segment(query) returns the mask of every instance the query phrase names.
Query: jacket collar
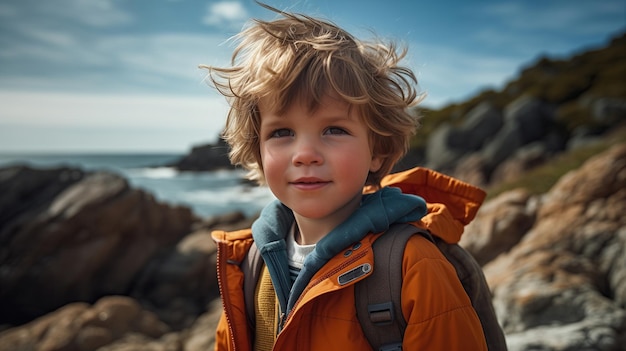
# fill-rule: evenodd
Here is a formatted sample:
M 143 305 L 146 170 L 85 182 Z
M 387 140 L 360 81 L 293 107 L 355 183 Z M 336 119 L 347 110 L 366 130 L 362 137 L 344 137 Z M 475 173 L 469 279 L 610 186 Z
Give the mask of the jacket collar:
M 426 168 L 417 167 L 409 170 L 392 174 L 384 177 L 380 185 L 400 188 L 404 194 L 418 194 L 428 202 L 428 212 L 417 225 L 429 230 L 434 235 L 449 243 L 458 243 L 466 225 L 474 219 L 487 194 L 482 189 L 446 175 Z
M 348 219 L 339 225 L 318 242 L 314 251 L 306 257 L 304 265 L 292 288 L 289 276 L 285 238 L 294 220 L 293 214 L 290 209 L 278 201 L 271 202 L 261 213 L 260 217 L 253 223 L 252 228 L 253 237 L 266 264 L 273 282 L 282 311 L 289 312 L 313 275 L 331 258 L 348 246 L 360 240 L 369 233 L 377 233 L 387 230 L 391 224 L 398 222 L 412 222 L 420 220 L 427 211 L 425 201 L 417 195 L 403 194 L 400 189 L 385 187 L 376 192 L 364 195 L 361 205 Z

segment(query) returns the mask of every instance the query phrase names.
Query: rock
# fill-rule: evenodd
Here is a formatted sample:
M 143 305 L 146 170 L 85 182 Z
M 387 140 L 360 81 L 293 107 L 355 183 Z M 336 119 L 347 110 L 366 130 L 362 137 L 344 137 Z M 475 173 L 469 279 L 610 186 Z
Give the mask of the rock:
M 428 139 L 426 151 L 426 160 L 428 167 L 439 170 L 449 167 L 457 161 L 462 156 L 464 152 L 460 150 L 456 150 L 450 147 L 450 141 L 454 132 L 453 126 L 447 123 L 444 123 L 434 131 L 431 134 Z
M 24 221 L 19 217 L 27 217 L 38 212 L 47 207 L 50 199 L 54 198 L 61 192 L 69 186 L 79 181 L 85 176 L 84 172 L 78 169 L 58 168 L 60 169 L 43 169 L 35 172 L 30 168 L 22 166 L 6 168 L 0 170 L 0 205 L 0 227 L 1 231 L 8 230 L 10 225 L 22 225 Z
M 481 149 L 480 153 L 481 157 L 484 161 L 486 173 L 489 174 L 502 162 L 511 156 L 520 148 L 524 145 L 523 138 L 519 129 L 515 124 L 508 123 L 503 127 L 485 147 Z
M 73 303 L 24 325 L 0 333 L 0 351 L 30 350 L 34 351 L 63 350 L 90 351 L 196 351 L 213 350 L 215 341 L 214 329 L 221 315 L 222 307 L 220 299 L 215 299 L 208 305 L 205 313 L 198 317 L 189 329 L 181 332 L 173 332 L 152 313 L 141 308 L 137 302 L 131 298 L 119 296 L 104 297 L 92 306 L 84 303 Z
M 184 350 L 181 345 L 181 335 L 178 333 L 169 333 L 164 335 L 160 338 L 156 339 L 149 338 L 141 334 L 135 333 L 129 333 L 112 343 L 98 349 L 98 351 L 182 351 Z
M 195 219 L 188 208 L 170 206 L 157 202 L 152 195 L 130 187 L 125 179 L 110 173 L 87 173 L 74 169 L 38 170 L 25 167 L 0 169 L 0 192 L 8 194 L 11 201 L 1 202 L 0 213 L 4 214 L 0 223 L 0 307 L 2 313 L 0 323 L 20 324 L 75 301 L 94 301 L 103 295 L 128 294 L 146 264 L 156 258 L 157 254 L 174 246 L 189 231 Z
M 503 118 L 502 111 L 489 102 L 482 102 L 471 110 L 464 118 L 463 124 L 458 128 L 454 134 L 453 140 L 451 140 L 453 147 L 470 151 L 478 150 L 503 127 Z
M 518 149 L 527 144 L 541 139 L 551 132 L 554 119 L 554 114 L 552 106 L 537 99 L 527 96 L 523 96 L 507 105 L 504 112 L 504 125 L 487 145 L 483 148 L 481 152 L 490 173 L 502 162 L 514 154 Z
M 517 179 L 520 175 L 524 175 L 527 171 L 544 163 L 548 160 L 548 153 L 543 142 L 534 142 L 520 148 L 510 157 L 496 167 L 491 176 L 490 180 L 490 184 L 496 184 Z
M 209 306 L 204 314 L 197 319 L 193 326 L 189 329 L 188 336 L 184 342 L 184 351 L 196 351 L 213 350 L 215 342 L 215 335 L 214 331 L 222 314 L 222 304 L 220 299 L 215 299 Z
M 245 216 L 242 212 L 238 211 L 227 213 L 220 215 L 213 216 L 205 219 L 199 226 L 201 228 L 207 230 L 212 230 L 216 229 L 228 231 L 233 231 L 248 228 L 250 228 L 253 222 L 258 218 L 258 214 L 248 217 Z
M 603 125 L 613 125 L 622 121 L 626 113 L 626 99 L 620 98 L 612 98 L 603 97 L 594 100 L 591 105 L 594 120 Z
M 475 219 L 466 228 L 459 244 L 471 253 L 481 266 L 486 264 L 500 254 L 507 252 L 517 244 L 534 222 L 534 212 L 529 203 L 530 195 L 522 189 L 518 189 L 504 193 L 491 200 L 481 207 Z
M 621 144 L 589 160 L 579 169 L 566 174 L 538 203 L 534 224 L 518 244 L 508 252 L 499 256 L 483 267 L 494 296 L 494 306 L 507 338 L 509 350 L 571 350 L 576 349 L 619 350 L 626 341 L 626 256 L 626 219 L 623 215 L 626 211 L 626 144 Z
M 501 111 L 489 103 L 484 102 L 472 109 L 464 118 L 464 123 L 458 127 L 454 127 L 448 123 L 444 124 L 435 130 L 429 138 L 426 150 L 426 161 L 429 167 L 436 169 L 451 169 L 459 159 L 471 152 L 481 149 L 484 144 L 493 137 L 503 124 L 503 119 Z
M 229 148 L 223 139 L 220 138 L 216 144 L 207 144 L 193 147 L 190 153 L 179 160 L 170 165 L 168 165 L 182 171 L 209 171 L 221 169 L 233 169 L 228 156 Z
M 136 301 L 130 298 L 121 296 L 112 296 L 100 299 L 94 306 L 84 303 L 74 303 L 68 304 L 53 312 L 24 325 L 0 333 L 0 351 L 31 350 L 73 350 L 84 351 L 95 350 L 101 347 L 130 334 L 140 334 L 146 339 L 158 338 L 167 333 L 170 329 L 150 312 L 142 309 Z
M 523 96 L 508 104 L 504 111 L 504 121 L 505 125 L 512 125 L 518 127 L 521 138 L 522 144 L 526 144 L 530 142 L 538 140 L 544 136 L 549 132 L 554 121 L 554 107 L 536 98 L 529 96 Z
M 174 250 L 164 253 L 158 260 L 154 260 L 143 270 L 134 287 L 131 296 L 150 303 L 154 308 L 162 320 L 177 329 L 183 328 L 191 325 L 198 316 L 205 311 L 206 305 L 219 296 L 216 275 L 216 247 L 208 231 L 201 230 L 192 233 L 183 238 L 176 246 Z
M 452 172 L 452 176 L 458 179 L 478 187 L 486 187 L 489 183 L 485 160 L 479 152 L 475 152 L 464 157 L 459 161 Z
M 551 132 L 539 140 L 531 142 L 519 148 L 510 156 L 502 162 L 496 165 L 496 167 L 492 172 L 488 184 L 493 185 L 508 181 L 512 181 L 525 174 L 532 169 L 548 162 L 561 151 L 566 148 L 565 138 L 557 132 Z
M 597 128 L 591 128 L 584 126 L 582 126 L 574 129 L 567 143 L 566 148 L 568 150 L 573 150 L 577 149 L 591 145 L 600 143 L 604 140 L 604 136 L 598 132 Z

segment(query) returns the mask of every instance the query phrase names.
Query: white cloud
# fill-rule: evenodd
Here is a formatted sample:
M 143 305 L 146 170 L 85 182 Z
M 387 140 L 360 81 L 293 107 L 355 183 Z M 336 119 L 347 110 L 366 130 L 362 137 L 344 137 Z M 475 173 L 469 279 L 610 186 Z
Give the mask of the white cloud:
M 234 1 L 223 1 L 208 5 L 207 12 L 202 22 L 211 26 L 221 26 L 229 28 L 240 28 L 243 23 L 248 19 L 249 15 L 244 6 L 240 2 Z
M 204 71 L 198 68 L 198 64 L 226 65 L 232 49 L 221 44 L 224 40 L 223 36 L 192 34 L 121 35 L 89 38 L 78 38 L 61 32 L 47 32 L 46 36 L 57 39 L 48 41 L 47 45 L 40 45 L 25 41 L 12 44 L 10 50 L 0 53 L 0 57 L 11 61 L 16 68 L 12 71 L 5 71 L 0 87 L 4 89 L 75 89 L 83 91 L 108 91 L 131 90 L 137 91 L 166 90 L 188 93 L 195 90 L 205 75 Z

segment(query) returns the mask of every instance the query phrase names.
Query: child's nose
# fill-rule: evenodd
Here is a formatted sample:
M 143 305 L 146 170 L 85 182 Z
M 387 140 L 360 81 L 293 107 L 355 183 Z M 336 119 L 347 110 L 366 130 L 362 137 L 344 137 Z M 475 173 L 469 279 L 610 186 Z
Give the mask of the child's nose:
M 296 143 L 296 147 L 293 156 L 293 164 L 297 166 L 302 165 L 318 165 L 323 163 L 323 155 L 319 151 L 314 141 L 310 140 L 307 138 L 302 138 Z

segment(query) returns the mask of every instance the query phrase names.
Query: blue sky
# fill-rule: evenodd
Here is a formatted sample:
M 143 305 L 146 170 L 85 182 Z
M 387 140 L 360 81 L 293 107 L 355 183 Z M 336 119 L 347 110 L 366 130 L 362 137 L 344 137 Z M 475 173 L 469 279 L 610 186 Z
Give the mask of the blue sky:
M 0 152 L 186 152 L 194 145 L 215 141 L 224 122 L 227 106 L 224 100 L 203 81 L 205 72 L 197 68 L 198 64 L 227 65 L 233 48 L 226 40 L 238 32 L 250 18 L 272 19 L 276 16 L 251 1 L 145 0 L 0 0 Z M 290 1 L 268 0 L 268 4 L 279 8 L 327 18 L 363 39 L 377 36 L 397 41 L 410 48 L 407 63 L 418 75 L 421 89 L 428 94 L 424 104 L 433 108 L 465 99 L 486 88 L 498 88 L 515 77 L 521 67 L 532 63 L 541 55 L 565 57 L 582 50 L 605 45 L 610 38 L 626 30 L 626 0 L 596 0 L 452 1 L 448 0 L 370 1 L 312 0 Z

